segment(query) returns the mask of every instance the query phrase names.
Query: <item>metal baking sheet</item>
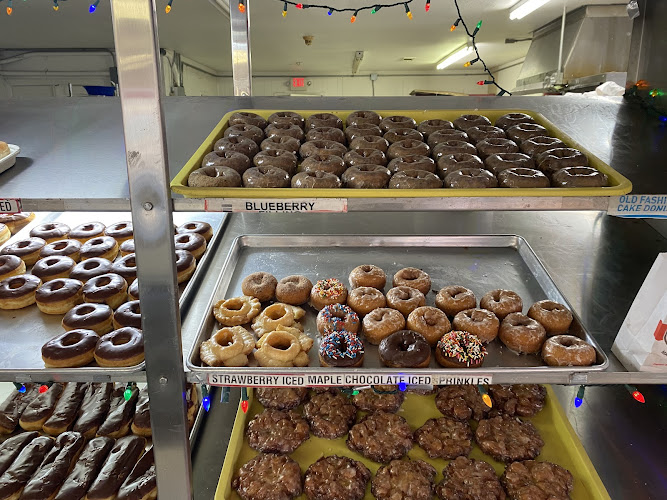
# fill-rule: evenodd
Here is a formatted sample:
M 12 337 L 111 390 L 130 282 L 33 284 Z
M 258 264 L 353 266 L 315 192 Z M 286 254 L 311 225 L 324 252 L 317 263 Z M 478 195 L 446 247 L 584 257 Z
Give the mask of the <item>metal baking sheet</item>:
M 46 342 L 63 331 L 61 324 L 62 316 L 42 314 L 36 306 L 17 310 L 0 310 L 0 336 L 3 346 L 3 352 L 0 356 L 0 375 L 7 380 L 22 382 L 43 382 L 47 380 L 66 381 L 90 381 L 103 382 L 113 380 L 136 381 L 136 373 L 144 370 L 144 362 L 132 367 L 114 368 L 104 368 L 94 365 L 75 368 L 62 368 L 46 369 L 41 356 L 41 347 Z M 173 214 L 174 222 L 177 226 L 189 221 L 203 221 L 211 224 L 214 233 L 203 256 L 199 260 L 195 272 L 185 285 L 179 287 L 181 293 L 179 302 L 182 311 L 186 309 L 201 277 L 206 271 L 210 257 L 214 253 L 226 218 L 225 214 L 179 212 Z M 18 232 L 0 248 L 13 242 L 28 238 L 30 230 L 37 225 L 47 222 L 59 221 L 67 224 L 72 228 L 80 224 L 91 221 L 97 221 L 107 224 L 131 219 L 130 213 L 118 212 L 51 212 L 36 214 L 35 220 Z
M 479 300 L 487 291 L 498 288 L 514 290 L 523 298 L 524 312 L 537 300 L 549 299 L 562 303 L 573 311 L 574 320 L 569 332 L 591 343 L 597 351 L 597 363 L 589 367 L 549 367 L 544 364 L 539 355 L 517 355 L 497 340 L 487 346 L 488 354 L 482 367 L 475 370 L 441 368 L 433 357 L 429 368 L 399 370 L 381 367 L 376 347 L 365 342 L 366 353 L 362 367 L 341 369 L 320 367 L 317 350 L 320 337 L 316 328 L 316 310 L 305 304 L 307 314 L 303 322 L 306 333 L 316 340 L 310 352 L 310 366 L 303 368 L 268 368 L 256 366 L 237 368 L 200 366 L 199 345 L 219 328 L 212 314 L 207 314 L 200 322 L 196 341 L 187 358 L 187 365 L 197 379 L 217 385 L 362 385 L 405 381 L 409 383 L 489 383 L 494 375 L 509 371 L 529 373 L 574 373 L 603 370 L 608 366 L 607 356 L 586 329 L 526 241 L 518 235 L 445 236 L 279 235 L 244 235 L 236 238 L 221 270 L 215 293 L 210 297 L 208 312 L 219 299 L 241 295 L 241 283 L 244 277 L 255 271 L 269 272 L 279 278 L 293 274 L 303 274 L 312 281 L 335 277 L 347 285 L 349 272 L 359 264 L 375 264 L 385 270 L 389 280 L 384 292 L 391 288 L 391 278 L 399 269 L 410 266 L 421 268 L 431 276 L 433 290 L 426 298 L 427 305 L 433 305 L 437 291 L 446 285 L 459 284 L 470 288 Z M 280 375 L 262 379 L 262 375 Z

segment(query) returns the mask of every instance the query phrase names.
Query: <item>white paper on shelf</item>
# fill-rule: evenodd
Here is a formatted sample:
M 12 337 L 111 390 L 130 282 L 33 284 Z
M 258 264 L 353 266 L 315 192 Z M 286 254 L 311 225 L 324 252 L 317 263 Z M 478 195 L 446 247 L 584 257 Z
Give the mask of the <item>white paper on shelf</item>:
M 261 213 L 342 213 L 347 212 L 347 198 L 315 198 L 275 199 L 254 199 L 232 198 L 205 199 L 205 210 L 216 212 L 238 212 Z
M 639 195 L 629 194 L 629 195 L 610 197 L 607 211 L 608 215 L 626 218 L 654 218 L 663 219 L 667 218 L 667 195 Z

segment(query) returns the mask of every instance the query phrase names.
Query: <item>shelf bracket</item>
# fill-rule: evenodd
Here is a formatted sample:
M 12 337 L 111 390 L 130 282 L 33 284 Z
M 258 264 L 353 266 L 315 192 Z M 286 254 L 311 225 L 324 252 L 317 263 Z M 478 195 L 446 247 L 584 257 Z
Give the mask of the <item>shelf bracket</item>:
M 245 11 L 241 12 L 238 7 L 239 3 L 235 0 L 229 0 L 232 59 L 233 83 L 235 96 L 252 96 L 252 72 L 250 42 L 250 0 L 245 2 Z

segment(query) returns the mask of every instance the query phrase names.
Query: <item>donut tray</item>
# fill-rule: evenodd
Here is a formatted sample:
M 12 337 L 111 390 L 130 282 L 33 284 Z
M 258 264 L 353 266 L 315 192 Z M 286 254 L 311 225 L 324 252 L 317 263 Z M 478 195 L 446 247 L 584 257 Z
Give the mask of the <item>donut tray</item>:
M 45 368 L 41 355 L 41 348 L 44 343 L 64 331 L 61 325 L 62 315 L 49 315 L 41 313 L 36 304 L 19 310 L 0 310 L 0 338 L 3 348 L 0 358 L 0 373 L 9 376 L 11 380 L 19 382 L 44 382 L 48 380 L 65 381 L 88 381 L 101 382 L 126 380 L 137 381 L 136 373 L 144 370 L 144 363 L 129 367 L 107 368 L 99 367 L 94 363 L 85 367 L 71 368 Z M 174 224 L 179 225 L 189 221 L 206 221 L 212 226 L 214 233 L 203 256 L 199 260 L 193 276 L 184 284 L 180 285 L 180 306 L 183 311 L 190 302 L 199 281 L 206 271 L 210 257 L 215 253 L 215 248 L 220 238 L 226 217 L 222 214 L 178 212 L 174 214 Z M 131 219 L 131 214 L 120 212 L 40 212 L 33 221 L 10 238 L 1 248 L 13 242 L 28 238 L 30 230 L 38 224 L 56 221 L 66 223 L 72 228 L 80 224 L 91 221 L 98 221 L 107 224 Z
M 553 367 L 545 365 L 539 355 L 518 355 L 507 348 L 497 339 L 487 345 L 488 354 L 481 369 L 440 368 L 433 354 L 428 368 L 393 369 L 383 367 L 379 359 L 377 347 L 365 342 L 365 355 L 362 367 L 341 369 L 320 367 L 318 356 L 319 335 L 316 326 L 317 310 L 305 304 L 304 332 L 314 339 L 314 347 L 309 351 L 310 365 L 303 368 L 260 368 L 251 356 L 250 366 L 241 368 L 203 366 L 199 358 L 199 346 L 220 327 L 210 312 L 199 323 L 197 337 L 187 358 L 187 365 L 193 375 L 192 381 L 207 382 L 216 385 L 274 386 L 287 385 L 359 385 L 396 383 L 400 380 L 410 384 L 488 383 L 513 381 L 552 382 L 557 375 L 569 382 L 575 373 L 603 370 L 608 366 L 607 356 L 589 333 L 523 237 L 512 235 L 444 236 L 283 235 L 244 235 L 235 238 L 206 311 L 210 311 L 217 300 L 242 295 L 241 284 L 244 277 L 255 271 L 269 272 L 279 279 L 292 274 L 302 274 L 315 283 L 318 279 L 339 278 L 347 287 L 349 271 L 360 264 L 375 264 L 385 271 L 388 281 L 385 292 L 391 288 L 391 278 L 399 269 L 410 266 L 422 269 L 431 276 L 433 290 L 426 296 L 426 305 L 434 305 L 435 295 L 444 286 L 458 284 L 470 288 L 479 300 L 487 291 L 503 288 L 515 291 L 522 297 L 525 313 L 536 300 L 549 299 L 565 304 L 573 313 L 574 320 L 569 333 L 583 339 L 595 347 L 598 359 L 592 367 Z
M 257 188 L 219 188 L 213 187 L 205 188 L 189 187 L 187 181 L 190 173 L 200 167 L 203 157 L 213 150 L 215 142 L 222 137 L 232 114 L 239 111 L 250 111 L 267 119 L 272 113 L 282 110 L 245 109 L 231 111 L 224 116 L 186 164 L 171 181 L 171 190 L 188 198 L 241 198 L 254 199 L 269 198 L 274 199 L 297 198 L 438 198 L 461 197 L 596 197 L 617 196 L 629 193 L 632 189 L 631 182 L 558 128 L 541 114 L 533 111 L 520 109 L 426 110 L 376 110 L 382 116 L 401 115 L 410 116 L 418 122 L 429 119 L 443 119 L 452 121 L 464 114 L 480 114 L 486 116 L 494 123 L 496 119 L 507 113 L 518 112 L 529 114 L 553 136 L 559 138 L 568 146 L 578 149 L 588 156 L 590 165 L 607 175 L 609 179 L 609 186 L 597 188 L 500 188 L 474 189 L 353 189 L 349 188 L 331 189 Z M 345 124 L 346 117 L 355 110 L 295 110 L 305 118 L 314 113 L 329 112 L 341 118 Z
M 535 416 L 528 418 L 535 426 L 544 440 L 545 444 L 537 460 L 552 462 L 568 469 L 574 475 L 574 486 L 571 495 L 571 500 L 609 500 L 610 496 L 607 492 L 578 437 L 569 423 L 566 416 L 551 387 L 547 385 L 547 396 L 544 408 Z M 249 389 L 250 405 L 246 415 L 239 406 L 235 420 L 215 496 L 215 500 L 239 500 L 239 496 L 231 487 L 232 479 L 239 468 L 258 453 L 250 448 L 244 432 L 248 422 L 264 408 L 254 397 Z M 373 479 L 381 465 L 347 449 L 345 437 L 329 440 L 316 437 L 311 434 L 310 438 L 297 449 L 290 457 L 300 464 L 302 475 L 309 466 L 323 456 L 333 455 L 346 456 L 364 463 L 370 469 Z M 397 413 L 408 421 L 413 431 L 420 427 L 430 418 L 437 418 L 443 416 L 436 407 L 434 395 L 425 396 L 408 393 L 405 400 Z M 444 459 L 431 459 L 416 443 L 408 453 L 408 458 L 424 460 L 430 464 L 438 471 L 435 479 L 436 484 L 442 480 L 442 471 L 449 461 Z M 490 463 L 498 476 L 502 475 L 505 465 L 486 456 L 475 443 L 469 457 Z M 364 499 L 373 500 L 369 481 Z M 296 498 L 300 500 L 307 498 L 303 495 Z

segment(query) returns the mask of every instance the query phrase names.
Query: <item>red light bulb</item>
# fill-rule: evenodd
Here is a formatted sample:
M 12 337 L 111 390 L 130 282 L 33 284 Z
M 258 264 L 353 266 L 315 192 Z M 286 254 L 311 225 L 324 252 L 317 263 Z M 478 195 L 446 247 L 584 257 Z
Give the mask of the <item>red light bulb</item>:
M 241 403 L 241 408 L 244 413 L 247 413 L 249 405 L 247 400 L 243 400 Z
M 294 6 L 298 9 L 303 9 L 303 5 L 302 3 L 298 3 Z
M 430 0 L 427 0 L 425 7 L 425 11 L 428 12 L 429 12 L 431 6 L 430 4 Z
M 239 3 L 238 8 L 241 13 L 245 13 L 246 9 L 245 5 L 243 3 Z
M 641 403 L 645 403 L 645 399 L 642 393 L 637 390 L 636 390 L 632 392 L 632 395 L 635 400 Z
M 46 385 L 41 385 L 39 388 L 39 392 L 40 394 L 44 393 L 48 391 L 48 386 Z
M 483 85 L 486 83 L 482 80 L 480 81 L 478 81 L 477 84 L 478 85 L 482 86 Z

